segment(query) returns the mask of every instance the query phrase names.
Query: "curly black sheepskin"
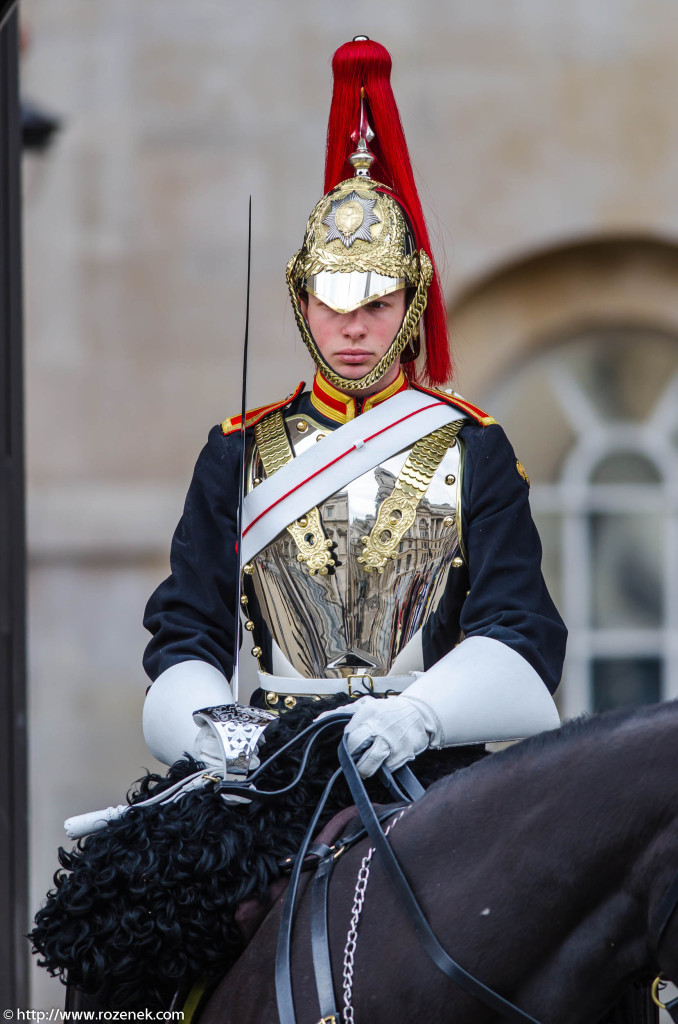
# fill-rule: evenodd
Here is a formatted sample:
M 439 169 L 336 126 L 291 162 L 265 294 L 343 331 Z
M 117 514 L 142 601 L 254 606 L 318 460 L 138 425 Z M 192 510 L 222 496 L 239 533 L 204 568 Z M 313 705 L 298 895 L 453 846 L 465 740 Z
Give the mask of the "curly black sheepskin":
M 247 898 L 265 898 L 270 885 L 280 874 L 279 859 L 296 853 L 323 788 L 335 766 L 339 733 L 316 744 L 302 782 L 290 793 L 271 802 L 230 806 L 212 789 L 196 791 L 173 803 L 141 808 L 78 842 L 71 852 L 60 847 L 58 857 L 62 867 L 29 936 L 42 966 L 111 1009 L 165 1008 L 176 990 L 201 977 L 209 982 L 223 976 L 245 947 L 234 917 L 236 908 Z M 478 748 L 424 753 L 415 768 L 424 786 L 479 757 Z M 305 704 L 285 714 L 267 729 L 265 751 L 268 757 L 312 721 L 318 708 Z M 127 799 L 132 806 L 202 767 L 188 756 L 174 764 L 165 777 L 149 774 L 135 784 Z M 272 766 L 258 782 L 259 788 L 278 789 L 290 782 L 301 755 L 300 749 Z M 343 781 L 335 787 L 321 824 L 352 801 Z M 372 799 L 388 803 L 390 798 L 378 783 L 369 783 Z

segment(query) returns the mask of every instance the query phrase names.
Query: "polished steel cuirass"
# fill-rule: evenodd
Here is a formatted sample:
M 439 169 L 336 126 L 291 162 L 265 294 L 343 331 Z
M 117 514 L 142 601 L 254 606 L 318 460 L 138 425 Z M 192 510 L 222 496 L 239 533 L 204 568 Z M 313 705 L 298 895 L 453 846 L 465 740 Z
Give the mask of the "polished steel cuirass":
M 417 508 L 414 523 L 402 538 L 381 572 L 369 570 L 359 560 L 383 500 L 390 495 L 411 448 L 400 452 L 330 496 L 318 506 L 326 537 L 334 543 L 335 569 L 326 575 L 311 574 L 307 566 L 298 560 L 299 551 L 287 528 L 253 559 L 252 581 L 261 612 L 274 641 L 297 672 L 306 677 L 340 677 L 363 672 L 378 676 L 388 674 L 399 652 L 432 615 L 440 601 L 451 569 L 461 564 L 460 519 L 460 446 L 454 442 L 446 449 Z M 293 451 L 298 454 L 309 446 L 321 442 L 327 431 L 306 414 L 286 420 Z M 248 490 L 266 475 L 261 458 L 256 449 L 248 467 Z

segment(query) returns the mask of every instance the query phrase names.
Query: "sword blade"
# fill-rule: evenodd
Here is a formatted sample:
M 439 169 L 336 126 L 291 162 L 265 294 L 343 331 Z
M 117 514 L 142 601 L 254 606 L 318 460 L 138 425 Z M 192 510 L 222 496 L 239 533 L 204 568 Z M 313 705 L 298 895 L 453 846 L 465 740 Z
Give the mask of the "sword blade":
M 242 573 L 242 530 L 243 504 L 245 484 L 246 442 L 246 408 L 249 330 L 252 237 L 252 200 L 250 195 L 249 199 L 248 222 L 247 283 L 246 290 L 246 313 L 243 354 L 240 438 L 240 458 L 238 495 L 236 556 L 237 572 L 234 616 L 235 620 L 234 637 L 233 672 L 231 683 L 234 701 L 238 702 L 240 657 L 242 630 L 240 605 Z

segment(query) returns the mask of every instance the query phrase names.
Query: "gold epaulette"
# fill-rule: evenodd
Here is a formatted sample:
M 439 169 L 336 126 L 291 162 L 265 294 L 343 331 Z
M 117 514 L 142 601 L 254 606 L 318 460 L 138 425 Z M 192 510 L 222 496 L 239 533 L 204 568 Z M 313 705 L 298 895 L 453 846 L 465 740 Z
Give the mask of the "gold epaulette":
M 245 427 L 248 428 L 254 426 L 270 413 L 283 408 L 294 400 L 298 396 L 305 386 L 305 382 L 303 380 L 292 393 L 282 400 L 247 411 L 245 418 Z M 223 421 L 221 425 L 223 435 L 227 435 L 241 429 L 241 415 L 236 415 L 228 418 Z
M 416 390 L 434 396 L 463 411 L 484 427 L 494 424 L 497 424 L 497 420 L 479 408 L 468 402 L 455 392 L 451 391 L 444 391 L 432 388 L 428 388 L 417 384 L 410 385 Z

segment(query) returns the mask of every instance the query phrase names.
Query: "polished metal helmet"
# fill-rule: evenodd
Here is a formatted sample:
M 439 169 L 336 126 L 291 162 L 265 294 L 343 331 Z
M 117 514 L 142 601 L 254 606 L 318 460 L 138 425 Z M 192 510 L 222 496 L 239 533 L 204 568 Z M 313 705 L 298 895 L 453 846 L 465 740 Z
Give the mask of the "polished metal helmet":
M 326 192 L 310 214 L 302 246 L 287 264 L 287 281 L 297 324 L 304 342 L 325 378 L 345 391 L 361 390 L 377 382 L 399 358 L 410 366 L 419 353 L 419 327 L 429 299 L 429 288 L 433 283 L 434 317 L 430 309 L 425 322 L 426 344 L 424 373 L 432 383 L 443 383 L 451 374 L 444 308 L 400 120 L 390 85 L 390 55 L 381 45 L 360 37 L 336 51 L 333 62 L 335 82 L 328 130 Z M 357 380 L 341 377 L 321 356 L 300 306 L 300 294 L 311 294 L 337 312 L 347 313 L 398 290 L 409 289 L 409 300 L 401 327 L 381 360 L 368 374 Z M 387 184 L 370 177 L 374 170 Z M 377 117 L 376 134 L 369 122 Z M 335 184 L 339 172 L 344 179 Z
M 332 383 L 347 390 L 362 389 L 378 381 L 408 346 L 415 353 L 414 339 L 427 302 L 427 289 L 432 277 L 431 260 L 424 251 L 415 249 L 412 231 L 399 204 L 384 186 L 368 178 L 360 177 L 342 182 L 320 200 L 310 216 L 303 245 L 288 264 L 287 279 L 296 319 L 303 339 L 323 375 Z M 319 352 L 299 305 L 299 293 L 310 293 L 338 313 L 348 313 L 381 297 L 406 288 L 415 289 L 401 326 L 390 347 L 376 366 L 365 376 L 357 380 L 343 378 L 328 365 Z

